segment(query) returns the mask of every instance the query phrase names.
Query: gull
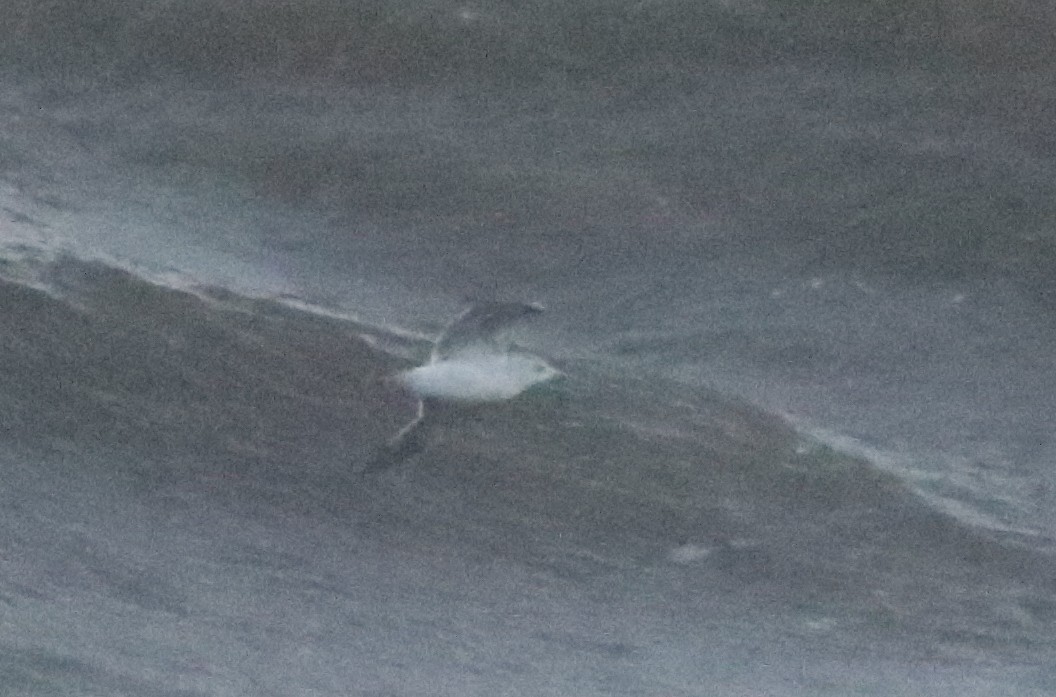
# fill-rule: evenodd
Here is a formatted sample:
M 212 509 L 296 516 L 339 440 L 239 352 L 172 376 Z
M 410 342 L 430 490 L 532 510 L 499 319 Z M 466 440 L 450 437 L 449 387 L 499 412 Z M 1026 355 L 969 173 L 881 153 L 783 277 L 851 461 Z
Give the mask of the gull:
M 510 343 L 501 340 L 504 330 L 518 320 L 541 313 L 543 309 L 540 304 L 512 302 L 487 302 L 473 305 L 456 318 L 439 337 L 426 364 L 397 374 L 392 380 L 418 397 L 416 416 L 383 446 L 365 471 L 369 472 L 384 469 L 403 460 L 424 448 L 428 413 L 443 405 L 455 404 L 470 405 L 505 401 L 515 397 L 531 387 L 549 381 L 563 373 L 538 356 L 513 349 Z

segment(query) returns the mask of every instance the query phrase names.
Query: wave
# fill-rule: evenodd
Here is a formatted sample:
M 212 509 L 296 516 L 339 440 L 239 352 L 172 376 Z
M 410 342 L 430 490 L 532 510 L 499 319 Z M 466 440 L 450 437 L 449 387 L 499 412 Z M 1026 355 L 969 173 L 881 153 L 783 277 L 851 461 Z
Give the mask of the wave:
M 154 453 L 162 442 L 169 452 L 193 453 L 210 462 L 220 459 L 297 473 L 295 462 L 331 460 L 335 472 L 347 473 L 356 460 L 397 429 L 413 408 L 412 402 L 383 379 L 429 351 L 424 337 L 374 326 L 288 298 L 253 299 L 217 287 L 164 286 L 103 262 L 63 256 L 37 263 L 32 284 L 25 263 L 3 282 L 4 334 L 8 339 L 4 394 L 11 418 L 3 420 L 7 438 L 43 443 L 59 437 L 100 447 L 119 447 Z M 862 531 L 916 524 L 972 536 L 974 528 L 925 505 L 899 478 L 885 472 L 875 453 L 800 435 L 792 424 L 737 401 L 651 377 L 605 372 L 582 359 L 569 367 L 574 377 L 557 392 L 468 415 L 467 429 L 481 438 L 473 444 L 494 459 L 527 459 L 516 468 L 537 478 L 563 480 L 578 495 L 596 487 L 627 498 L 630 509 L 655 509 L 655 515 L 630 515 L 619 527 L 633 523 L 659 535 L 651 544 L 674 544 L 680 540 L 766 537 L 783 516 L 793 531 L 841 538 L 840 526 L 850 526 L 852 542 Z M 834 524 L 819 525 L 817 515 Z
M 1025 546 L 1054 550 L 1054 542 L 1046 533 L 1029 523 L 1038 517 L 1023 511 L 1023 502 L 1031 498 L 1023 492 L 1030 484 L 1014 479 L 1003 471 L 981 468 L 966 459 L 942 453 L 927 454 L 915 451 L 902 453 L 876 447 L 858 438 L 801 422 L 796 426 L 806 437 L 840 452 L 866 461 L 879 470 L 893 474 L 933 508 L 956 519 L 966 525 L 1006 535 L 1006 539 L 1019 539 Z
M 474 572 L 473 594 L 504 606 L 541 592 L 558 605 L 584 595 L 661 598 L 634 603 L 638 613 L 678 614 L 695 627 L 727 623 L 734 633 L 758 625 L 845 646 L 884 643 L 941 645 L 948 659 L 969 660 L 981 646 L 1019 661 L 1051 652 L 1053 557 L 970 526 L 928 506 L 895 477 L 866 462 L 804 439 L 785 421 L 745 405 L 653 378 L 607 372 L 582 361 L 566 366 L 571 377 L 563 386 L 495 407 L 467 412 L 445 424 L 420 455 L 386 472 L 364 477 L 359 467 L 413 412 L 413 404 L 384 379 L 409 359 L 377 348 L 392 340 L 411 356 L 428 345 L 407 336 L 383 339 L 384 330 L 276 300 L 246 297 L 220 288 L 176 289 L 105 264 L 62 256 L 39 266 L 33 285 L 0 272 L 0 466 L 5 484 L 0 519 L 9 557 L 23 560 L 0 585 L 10 622 L 28 636 L 60 607 L 117 603 L 127 621 L 180 622 L 179 636 L 204 637 L 265 628 L 257 620 L 223 621 L 228 588 L 241 587 L 276 611 L 306 592 L 298 616 L 316 617 L 365 592 L 356 579 L 372 578 L 369 594 L 398 583 L 399 594 L 370 601 L 380 628 L 405 622 L 406 603 L 440 595 L 460 608 L 466 601 L 466 564 L 491 570 Z M 383 639 L 364 643 L 342 639 L 347 628 L 313 644 L 388 666 Z M 177 675 L 137 649 L 115 663 L 127 674 Z M 555 634 L 549 619 L 549 630 L 526 628 L 530 635 L 583 643 L 581 628 Z M 77 631 L 105 631 L 116 615 L 83 615 Z M 34 648 L 0 647 L 7 656 L 59 650 L 41 638 Z M 62 682 L 70 677 L 22 663 L 15 668 Z M 624 641 L 627 655 L 642 658 L 642 646 Z

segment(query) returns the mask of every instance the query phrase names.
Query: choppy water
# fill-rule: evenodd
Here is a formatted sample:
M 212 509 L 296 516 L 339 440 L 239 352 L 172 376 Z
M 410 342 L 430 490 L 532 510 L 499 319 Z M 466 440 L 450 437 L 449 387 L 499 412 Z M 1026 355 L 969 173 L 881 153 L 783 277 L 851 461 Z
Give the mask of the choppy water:
M 711 43 L 672 31 L 674 3 L 611 19 L 603 36 L 623 26 L 631 60 L 604 42 L 515 43 L 583 18 L 567 9 L 542 17 L 461 7 L 450 25 L 404 16 L 392 28 L 428 27 L 434 68 L 404 61 L 425 45 L 402 36 L 367 73 L 301 76 L 203 57 L 193 76 L 175 75 L 160 53 L 141 54 L 142 75 L 114 56 L 106 79 L 26 70 L 5 73 L 0 144 L 0 469 L 0 687 L 15 695 L 570 694 L 1053 694 L 1056 603 L 1052 281 L 1053 138 L 1035 117 L 1051 97 L 1048 65 L 859 58 L 853 41 L 832 55 L 802 46 L 737 57 L 733 37 L 804 39 L 803 28 L 746 8 L 709 11 Z M 418 457 L 368 478 L 356 473 L 414 409 L 384 377 L 427 354 L 429 337 L 469 298 L 541 300 L 550 310 L 517 339 L 559 363 L 569 378 L 504 406 L 453 413 Z M 498 67 L 445 47 L 452 26 L 510 40 Z M 435 74 L 435 65 L 459 65 L 465 74 Z

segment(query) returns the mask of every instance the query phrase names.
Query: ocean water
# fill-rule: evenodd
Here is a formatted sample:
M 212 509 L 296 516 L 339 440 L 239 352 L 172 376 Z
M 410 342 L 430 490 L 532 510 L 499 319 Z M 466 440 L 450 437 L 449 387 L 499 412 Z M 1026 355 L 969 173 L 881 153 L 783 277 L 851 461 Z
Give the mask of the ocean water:
M 1056 695 L 1056 468 L 1053 292 L 1056 150 L 1048 122 L 1054 92 L 1043 16 L 942 13 L 909 4 L 896 16 L 853 4 L 841 10 L 773 3 L 482 6 L 201 3 L 181 8 L 130 2 L 66 17 L 18 3 L 7 9 L 0 104 L 0 693 L 16 695 Z M 414 413 L 415 402 L 385 378 L 427 357 L 431 339 L 468 301 L 492 298 L 543 302 L 548 312 L 519 328 L 517 343 L 554 361 L 567 377 L 504 404 L 447 414 L 421 453 L 382 473 L 362 468 Z

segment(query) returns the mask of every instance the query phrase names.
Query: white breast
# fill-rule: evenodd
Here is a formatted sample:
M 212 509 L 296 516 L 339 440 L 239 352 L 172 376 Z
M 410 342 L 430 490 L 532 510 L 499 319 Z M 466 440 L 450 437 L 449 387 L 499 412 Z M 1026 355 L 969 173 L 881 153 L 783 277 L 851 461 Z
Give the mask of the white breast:
M 475 355 L 436 362 L 401 373 L 397 378 L 408 388 L 420 396 L 459 401 L 482 402 L 507 400 L 519 394 L 532 385 L 548 380 L 558 372 L 536 357 L 503 354 L 499 355 Z

